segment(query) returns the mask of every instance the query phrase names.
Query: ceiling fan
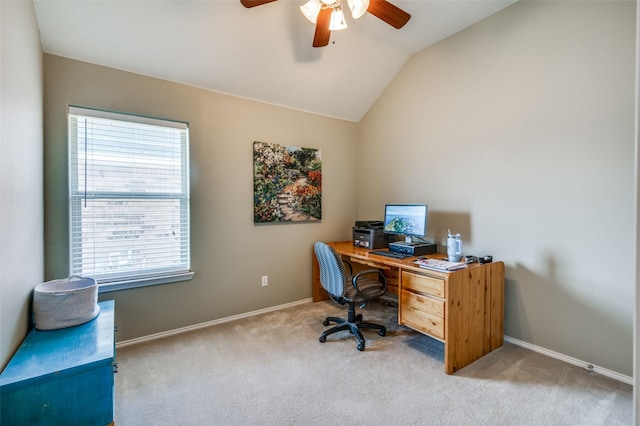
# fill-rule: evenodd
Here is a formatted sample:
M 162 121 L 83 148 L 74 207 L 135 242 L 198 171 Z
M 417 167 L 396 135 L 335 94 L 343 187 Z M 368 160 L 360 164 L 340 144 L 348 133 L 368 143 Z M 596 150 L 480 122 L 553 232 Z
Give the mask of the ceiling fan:
M 313 43 L 313 47 L 323 47 L 328 45 L 330 37 L 331 31 L 340 30 L 347 27 L 342 10 L 343 1 L 347 3 L 355 20 L 362 16 L 367 12 L 372 14 L 395 28 L 400 30 L 409 20 L 411 15 L 403 10 L 385 0 L 310 0 L 299 8 L 307 19 L 316 25 Z M 241 4 L 247 8 L 258 6 L 272 2 L 277 0 L 240 0 Z

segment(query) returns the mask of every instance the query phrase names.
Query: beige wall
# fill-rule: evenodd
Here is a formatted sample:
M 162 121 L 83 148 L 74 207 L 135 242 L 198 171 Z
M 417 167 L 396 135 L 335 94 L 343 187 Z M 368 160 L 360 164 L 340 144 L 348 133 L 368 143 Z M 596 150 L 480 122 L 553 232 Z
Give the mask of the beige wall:
M 72 104 L 190 122 L 192 257 L 192 266 L 195 276 L 192 281 L 103 294 L 100 299 L 116 299 L 116 319 L 119 325 L 118 340 L 126 340 L 297 301 L 311 297 L 311 246 L 316 239 L 334 240 L 348 238 L 356 213 L 355 180 L 356 124 L 236 98 L 199 89 L 45 54 L 45 138 L 46 278 L 51 279 L 68 276 L 67 177 L 66 119 L 67 105 Z M 321 222 L 257 226 L 253 224 L 253 185 L 252 148 L 255 140 L 320 149 L 323 161 L 323 218 Z M 269 287 L 261 287 L 261 275 L 269 275 Z
M 640 175 L 639 171 L 640 163 L 640 112 L 638 108 L 640 104 L 640 90 L 638 86 L 640 82 L 640 61 L 639 57 L 640 47 L 640 9 L 638 5 L 640 2 L 636 0 L 636 65 L 635 74 L 636 78 L 635 97 L 636 102 L 635 117 L 635 190 L 635 227 L 636 243 L 635 248 L 636 262 L 635 273 L 636 285 L 634 311 L 634 336 L 633 359 L 634 361 L 633 372 L 634 379 L 633 384 L 634 388 L 633 392 L 634 424 L 637 424 L 640 419 L 640 404 L 638 404 L 639 395 L 640 379 L 637 374 L 640 372 L 640 361 L 638 355 L 638 343 L 640 340 L 640 329 L 638 326 L 638 310 L 640 306 L 640 220 L 639 216 L 640 208 Z
M 43 280 L 43 243 L 42 126 L 43 122 L 42 111 L 42 53 L 33 5 L 31 1 L 0 1 L 1 34 L 0 67 L 0 245 L 0 371 L 4 367 L 25 336 L 31 317 L 30 313 L 32 289 Z
M 635 2 L 528 2 L 517 3 L 463 31 L 413 56 L 360 123 L 358 186 L 360 216 L 376 216 L 385 201 L 428 202 L 431 210 L 429 228 L 432 237 L 440 243 L 448 228 L 462 234 L 467 254 L 489 254 L 504 261 L 507 267 L 505 329 L 507 336 L 629 376 L 632 372 L 634 277 L 634 116 Z

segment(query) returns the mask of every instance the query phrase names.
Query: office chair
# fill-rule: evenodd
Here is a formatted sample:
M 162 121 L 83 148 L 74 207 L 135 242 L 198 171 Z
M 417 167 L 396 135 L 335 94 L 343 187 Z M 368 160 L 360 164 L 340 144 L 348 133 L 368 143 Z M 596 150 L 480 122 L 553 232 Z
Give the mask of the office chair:
M 320 268 L 320 282 L 323 287 L 335 301 L 341 304 L 348 304 L 348 318 L 328 317 L 323 321 L 323 325 L 328 326 L 332 321 L 338 325 L 323 332 L 318 341 L 324 343 L 328 335 L 344 330 L 349 330 L 356 338 L 358 342 L 357 349 L 362 352 L 365 348 L 365 340 L 360 329 L 374 329 L 379 330 L 379 336 L 386 336 L 386 328 L 381 325 L 361 321 L 363 316 L 355 313 L 355 303 L 361 303 L 363 308 L 367 301 L 375 299 L 385 294 L 387 289 L 386 277 L 377 269 L 364 270 L 352 276 L 352 267 L 348 262 L 344 262 L 338 253 L 330 246 L 322 242 L 315 242 L 314 249 Z M 349 273 L 345 268 L 346 264 L 349 268 Z M 371 275 L 377 275 L 373 279 Z

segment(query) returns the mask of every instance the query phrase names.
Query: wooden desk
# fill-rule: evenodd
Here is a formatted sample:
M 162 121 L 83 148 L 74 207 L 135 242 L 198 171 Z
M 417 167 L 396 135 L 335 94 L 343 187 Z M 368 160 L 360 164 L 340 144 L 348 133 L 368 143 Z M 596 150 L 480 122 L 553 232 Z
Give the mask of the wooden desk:
M 418 267 L 413 263 L 415 257 L 402 260 L 369 254 L 369 250 L 353 246 L 351 241 L 329 243 L 345 260 L 381 270 L 390 278 L 390 289 L 397 288 L 398 298 L 398 324 L 406 326 L 443 342 L 445 348 L 444 369 L 447 374 L 453 373 L 501 346 L 504 341 L 504 262 L 494 262 L 482 265 L 475 263 L 464 269 L 448 273 L 433 271 Z M 326 300 L 327 295 L 320 283 L 318 259 L 313 255 L 312 295 L 314 301 Z M 442 254 L 427 256 L 441 258 Z

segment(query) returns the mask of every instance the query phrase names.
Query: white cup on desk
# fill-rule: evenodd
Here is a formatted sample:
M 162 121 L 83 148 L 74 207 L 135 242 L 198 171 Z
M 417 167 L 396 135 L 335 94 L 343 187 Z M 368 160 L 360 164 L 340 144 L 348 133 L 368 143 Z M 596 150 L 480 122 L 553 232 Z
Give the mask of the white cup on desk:
M 447 250 L 448 260 L 452 262 L 459 262 L 462 257 L 462 242 L 460 234 L 448 234 L 447 243 Z

